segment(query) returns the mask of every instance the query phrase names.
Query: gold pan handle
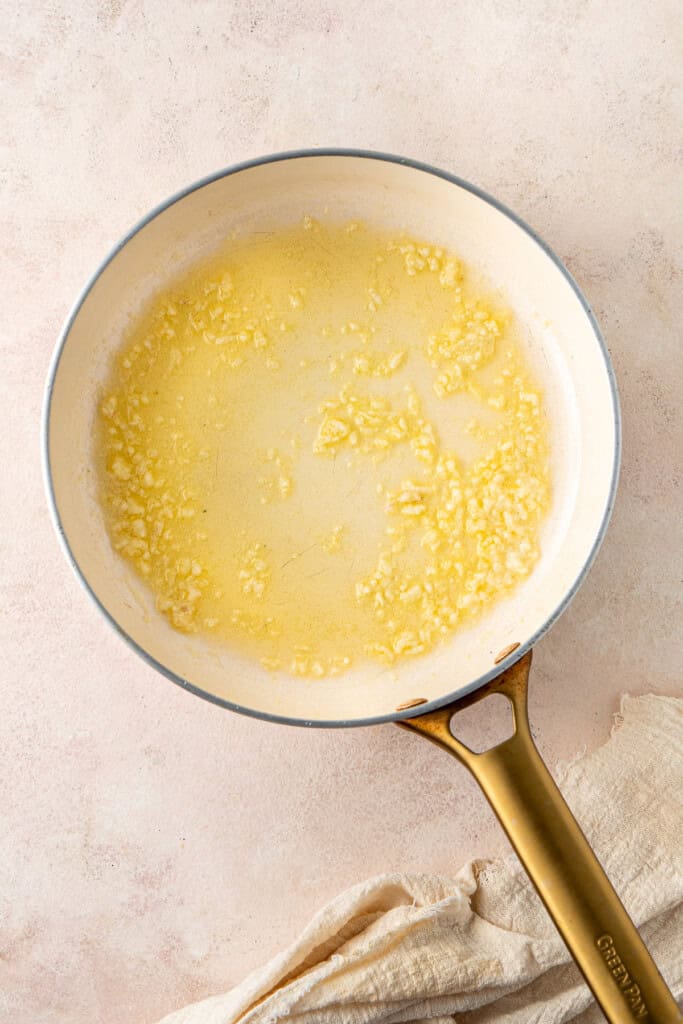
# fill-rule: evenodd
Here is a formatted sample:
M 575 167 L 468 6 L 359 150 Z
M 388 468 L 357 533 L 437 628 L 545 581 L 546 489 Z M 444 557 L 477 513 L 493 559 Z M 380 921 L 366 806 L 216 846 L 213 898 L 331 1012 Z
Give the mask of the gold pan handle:
M 527 688 L 531 657 L 530 653 L 490 683 L 444 708 L 398 723 L 403 727 L 420 733 L 461 761 L 478 781 L 538 893 L 606 1017 L 613 1024 L 633 1024 L 634 1020 L 654 1024 L 674 1024 L 683 1021 L 683 1016 L 640 937 L 541 758 L 531 736 L 527 708 Z M 454 714 L 496 692 L 505 695 L 512 704 L 514 732 L 507 740 L 482 753 L 474 753 L 453 735 L 450 725 Z

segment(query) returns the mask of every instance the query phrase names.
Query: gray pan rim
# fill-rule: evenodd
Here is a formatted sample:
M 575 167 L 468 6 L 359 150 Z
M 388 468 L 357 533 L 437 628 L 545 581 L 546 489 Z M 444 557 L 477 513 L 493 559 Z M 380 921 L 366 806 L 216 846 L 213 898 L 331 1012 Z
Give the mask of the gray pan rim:
M 313 728 L 341 728 L 377 725 L 405 720 L 440 708 L 482 687 L 519 660 L 543 637 L 569 605 L 583 582 L 603 541 L 614 504 L 618 482 L 621 453 L 621 418 L 616 380 L 607 347 L 593 311 L 574 278 L 557 255 L 529 225 L 505 205 L 481 189 L 456 175 L 419 161 L 379 151 L 349 148 L 320 148 L 285 151 L 237 163 L 200 179 L 159 204 L 135 224 L 112 249 L 86 283 L 68 315 L 59 336 L 49 369 L 43 406 L 41 434 L 42 465 L 49 510 L 61 547 L 77 578 L 91 599 L 115 631 L 145 662 L 171 681 L 193 694 L 228 710 L 264 721 L 285 725 Z M 261 165 L 294 159 L 324 157 L 328 156 L 370 159 L 402 165 L 440 178 L 469 192 L 490 205 L 522 229 L 559 269 L 576 295 L 590 323 L 602 356 L 610 387 L 615 435 L 615 447 L 608 498 L 593 545 L 581 569 L 560 603 L 536 633 L 500 663 L 468 684 L 418 707 L 370 717 L 336 720 L 311 720 L 272 714 L 232 702 L 206 691 L 178 675 L 160 662 L 142 647 L 124 630 L 98 598 L 80 567 L 67 540 L 56 502 L 50 459 L 50 420 L 52 393 L 62 354 L 74 322 L 91 290 L 105 269 L 127 243 L 157 216 L 192 193 L 220 179 Z

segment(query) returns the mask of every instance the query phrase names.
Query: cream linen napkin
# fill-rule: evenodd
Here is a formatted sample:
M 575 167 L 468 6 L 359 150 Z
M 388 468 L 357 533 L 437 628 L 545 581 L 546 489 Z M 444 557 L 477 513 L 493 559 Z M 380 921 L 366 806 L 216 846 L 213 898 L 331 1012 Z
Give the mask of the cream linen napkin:
M 603 1019 L 565 948 L 514 856 L 501 861 L 472 861 L 451 878 L 422 875 L 384 875 L 359 884 L 333 900 L 311 922 L 297 941 L 227 994 L 210 998 L 167 1016 L 161 1024 L 259 1024 L 289 1020 L 302 1024 L 416 1024 L 427 1021 L 450 1024 L 558 1024 L 569 1020 L 589 1024 Z M 624 699 L 612 737 L 602 748 L 559 772 L 561 788 L 677 998 L 683 998 L 683 700 L 653 696 Z

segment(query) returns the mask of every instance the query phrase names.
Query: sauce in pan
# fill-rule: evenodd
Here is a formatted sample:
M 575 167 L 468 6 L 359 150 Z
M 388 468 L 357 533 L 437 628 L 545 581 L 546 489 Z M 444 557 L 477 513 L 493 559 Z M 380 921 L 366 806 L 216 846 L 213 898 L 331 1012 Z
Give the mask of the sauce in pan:
M 234 242 L 153 298 L 124 339 L 100 405 L 97 432 L 101 502 L 112 543 L 153 589 L 158 607 L 177 630 L 208 633 L 249 651 L 271 669 L 317 677 L 342 672 L 356 659 L 371 658 L 386 663 L 428 651 L 527 578 L 538 558 L 540 526 L 550 504 L 548 433 L 541 392 L 525 359 L 511 314 L 473 281 L 457 257 L 435 246 L 370 230 L 362 224 L 323 225 L 307 218 L 297 227 Z

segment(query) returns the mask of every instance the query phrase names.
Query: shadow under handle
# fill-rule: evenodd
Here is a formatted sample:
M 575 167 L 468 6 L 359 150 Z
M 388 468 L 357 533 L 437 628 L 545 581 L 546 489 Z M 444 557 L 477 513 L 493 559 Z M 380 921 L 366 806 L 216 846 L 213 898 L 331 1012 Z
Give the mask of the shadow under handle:
M 541 758 L 531 736 L 527 708 L 527 686 L 531 653 L 484 687 L 443 708 L 399 723 L 403 727 L 418 732 L 460 760 L 471 772 L 485 794 L 526 871 L 610 1024 L 632 1024 L 633 1020 L 653 1024 L 681 1024 L 683 1016 L 640 937 Z M 455 713 L 495 693 L 503 694 L 511 701 L 515 731 L 507 740 L 483 753 L 474 753 L 453 735 L 450 722 Z

